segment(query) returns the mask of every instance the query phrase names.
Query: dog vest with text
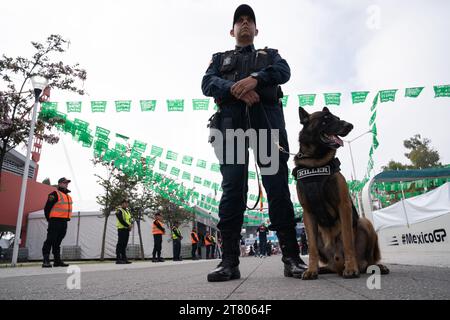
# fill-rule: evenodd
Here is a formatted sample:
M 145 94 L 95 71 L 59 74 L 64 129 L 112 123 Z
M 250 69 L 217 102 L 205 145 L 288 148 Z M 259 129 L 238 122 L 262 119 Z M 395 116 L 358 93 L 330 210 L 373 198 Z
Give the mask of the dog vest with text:
M 334 226 L 339 216 L 334 217 L 327 211 L 325 192 L 324 188 L 325 184 L 332 175 L 340 171 L 340 162 L 338 158 L 333 158 L 329 163 L 324 166 L 315 168 L 310 168 L 298 166 L 294 168 L 292 173 L 305 196 L 307 200 L 313 215 L 319 225 L 323 227 L 330 227 Z M 353 226 L 355 226 L 359 217 L 356 210 L 352 202 Z

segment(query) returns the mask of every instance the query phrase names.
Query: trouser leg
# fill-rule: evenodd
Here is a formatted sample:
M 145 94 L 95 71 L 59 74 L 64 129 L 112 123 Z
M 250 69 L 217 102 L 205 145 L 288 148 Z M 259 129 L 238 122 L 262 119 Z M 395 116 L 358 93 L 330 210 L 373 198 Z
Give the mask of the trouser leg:
M 54 256 L 55 262 L 60 262 L 61 260 L 61 249 L 60 247 L 63 240 L 66 234 L 67 230 L 67 221 L 61 220 L 63 221 L 57 221 L 56 235 L 54 243 L 52 247 L 52 252 Z

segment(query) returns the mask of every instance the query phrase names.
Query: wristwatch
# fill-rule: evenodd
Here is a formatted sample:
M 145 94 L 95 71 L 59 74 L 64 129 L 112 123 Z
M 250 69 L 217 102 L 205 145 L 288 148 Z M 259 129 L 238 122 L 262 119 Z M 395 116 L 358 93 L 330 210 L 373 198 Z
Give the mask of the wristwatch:
M 254 72 L 250 74 L 250 76 L 258 81 L 259 81 L 260 77 L 259 78 L 259 73 L 258 72 Z

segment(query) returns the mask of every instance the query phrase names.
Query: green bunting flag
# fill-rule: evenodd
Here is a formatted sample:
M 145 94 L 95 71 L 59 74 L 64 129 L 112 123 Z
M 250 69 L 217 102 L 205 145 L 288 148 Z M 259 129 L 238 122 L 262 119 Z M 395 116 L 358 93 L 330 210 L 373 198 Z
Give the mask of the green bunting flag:
M 163 148 L 153 145 L 152 146 L 151 151 L 151 155 L 154 156 L 158 156 L 156 157 L 162 156 L 163 150 Z
M 377 135 L 377 128 L 375 123 L 374 122 L 372 129 L 371 130 L 373 135 Z
M 76 112 L 80 113 L 81 111 L 82 106 L 82 102 L 80 101 L 76 102 L 66 102 L 67 110 L 68 114 L 70 112 Z
M 371 117 L 369 122 L 369 126 L 373 124 L 376 118 L 377 111 L 375 110 Z
M 193 161 L 193 157 L 189 156 L 183 156 L 182 163 L 182 164 L 191 166 Z
M 147 156 L 146 158 L 146 162 L 147 166 L 153 168 L 156 162 L 156 157 Z
M 142 113 L 143 112 L 151 111 L 155 111 L 156 105 L 156 100 L 140 100 L 140 105 Z
M 139 152 L 144 153 L 146 149 L 147 143 L 142 142 L 137 140 L 135 140 L 133 145 L 133 149 Z
M 315 101 L 316 94 L 300 94 L 302 95 L 298 95 L 299 101 L 300 108 L 308 105 L 313 106 Z
M 105 112 L 107 103 L 107 101 L 91 101 L 91 112 Z
M 48 111 L 53 110 L 53 111 L 57 111 L 57 107 L 58 103 L 56 102 L 42 102 L 41 105 L 42 109 L 44 109 Z
M 450 85 L 442 85 L 438 86 L 434 86 L 435 98 L 438 97 L 450 97 Z
M 172 167 L 171 171 L 170 172 L 171 175 L 178 177 L 180 172 L 180 169 L 175 167 Z
M 379 91 L 374 98 L 372 104 L 371 111 L 374 111 L 375 107 L 376 108 L 378 101 L 379 95 Z
M 115 137 L 116 135 L 116 137 L 121 139 L 128 140 L 129 138 L 129 137 L 116 133 Z
M 184 100 L 180 99 L 176 99 L 178 100 L 166 100 L 167 102 L 167 107 L 169 112 L 175 112 L 183 111 L 184 109 Z
M 159 164 L 159 168 L 160 170 L 165 172 L 167 170 L 168 166 L 169 165 L 160 161 Z
M 380 102 L 384 102 L 393 101 L 394 103 L 395 99 L 395 96 L 398 89 L 393 89 L 389 90 L 381 90 L 380 93 Z
M 210 170 L 214 172 L 220 172 L 220 165 L 215 163 L 214 163 L 210 165 L 212 166 L 211 167 Z
M 190 182 L 191 178 L 191 174 L 189 173 L 184 171 L 182 175 L 182 179 L 185 180 L 189 180 Z
M 425 87 L 414 87 L 410 88 L 406 88 L 405 91 L 405 97 L 417 98 L 420 94 L 424 88 Z
M 282 104 L 283 108 L 286 108 L 287 106 L 289 95 L 284 95 L 281 99 Z
M 353 104 L 360 103 L 364 103 L 366 99 L 368 94 L 369 94 L 369 91 L 360 91 L 358 92 L 351 92 L 352 98 L 352 102 Z
M 199 160 L 201 159 L 197 160 L 197 165 L 195 166 L 202 168 L 206 168 L 206 164 L 207 164 L 205 160 Z
M 87 131 L 89 124 L 88 122 L 75 118 L 74 121 L 74 125 L 78 131 Z
M 256 179 L 256 172 L 252 171 L 249 171 L 248 174 L 248 178 L 251 179 Z
M 120 101 L 115 101 L 116 112 L 130 112 L 131 106 L 131 100 L 118 100 Z
M 340 105 L 341 93 L 324 93 L 325 105 Z
M 96 129 L 95 136 L 99 138 L 104 138 L 104 139 L 108 138 L 110 131 L 110 130 L 105 129 L 101 127 L 97 126 Z
M 207 180 L 204 180 L 203 182 L 203 186 L 208 187 L 208 189 L 211 185 L 211 181 Z
M 194 99 L 192 100 L 193 110 L 197 111 L 198 110 L 208 110 L 209 106 L 210 99 Z
M 166 155 L 166 159 L 170 160 L 177 161 L 178 155 L 178 153 L 168 150 Z
M 118 143 L 116 142 L 115 146 L 115 150 L 116 150 L 121 154 L 126 153 L 127 149 L 128 148 L 124 145 L 120 143 Z
M 194 183 L 199 184 L 203 183 L 202 182 L 202 179 L 200 177 L 196 176 L 194 176 Z
M 374 149 L 377 149 L 379 145 L 379 143 L 375 134 L 373 134 L 373 142 L 372 144 Z

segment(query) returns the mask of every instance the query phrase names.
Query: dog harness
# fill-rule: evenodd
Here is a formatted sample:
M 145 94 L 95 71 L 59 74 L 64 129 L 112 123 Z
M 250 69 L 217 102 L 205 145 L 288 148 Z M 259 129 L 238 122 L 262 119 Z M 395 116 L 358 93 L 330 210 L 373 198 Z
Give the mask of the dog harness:
M 312 213 L 319 225 L 323 227 L 333 227 L 338 219 L 338 216 L 334 217 L 328 212 L 326 205 L 327 200 L 326 199 L 324 186 L 331 176 L 340 171 L 340 162 L 338 158 L 333 158 L 330 162 L 322 167 L 310 168 L 299 166 L 295 167 L 292 173 L 305 196 L 312 211 Z M 355 207 L 352 202 L 353 226 L 355 226 L 359 217 Z

